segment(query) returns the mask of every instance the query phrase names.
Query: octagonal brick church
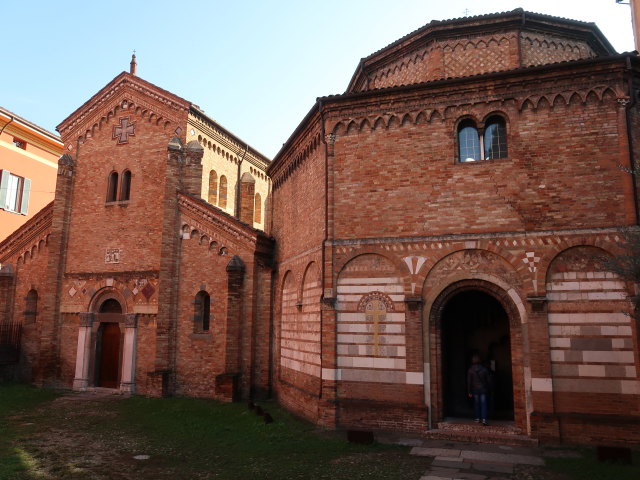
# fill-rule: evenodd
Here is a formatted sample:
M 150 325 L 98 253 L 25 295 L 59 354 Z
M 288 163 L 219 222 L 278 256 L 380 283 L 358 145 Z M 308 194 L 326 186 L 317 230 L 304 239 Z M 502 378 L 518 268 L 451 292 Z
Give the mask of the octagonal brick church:
M 81 390 L 105 388 L 151 396 L 176 395 L 206 397 L 226 401 L 273 399 L 296 414 L 324 427 L 415 432 L 434 437 L 623 444 L 640 442 L 639 334 L 631 300 L 637 286 L 605 268 L 608 259 L 625 254 L 624 232 L 637 228 L 639 203 L 635 165 L 640 158 L 640 61 L 636 53 L 617 54 L 594 24 L 517 11 L 430 23 L 361 60 L 344 94 L 319 98 L 272 161 L 205 114 L 199 107 L 136 76 L 136 61 L 57 126 L 67 151 L 59 160 L 55 201 L 0 244 L 0 323 L 21 331 L 19 355 L 2 372 L 36 384 Z M 492 370 L 491 428 L 474 427 L 465 374 L 474 353 Z

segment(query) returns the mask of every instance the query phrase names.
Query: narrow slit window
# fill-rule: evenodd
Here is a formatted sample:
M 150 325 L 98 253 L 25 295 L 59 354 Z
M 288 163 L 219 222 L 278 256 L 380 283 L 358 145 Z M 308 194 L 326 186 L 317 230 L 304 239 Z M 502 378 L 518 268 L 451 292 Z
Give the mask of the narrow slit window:
M 224 175 L 220 176 L 219 187 L 219 207 L 223 209 L 227 207 L 227 180 L 226 178 Z
M 114 202 L 117 200 L 118 178 L 118 172 L 112 172 L 109 177 L 106 202 Z
M 121 185 L 120 190 L 120 201 L 127 201 L 130 199 L 131 179 L 131 171 L 125 170 L 122 175 Z
M 217 174 L 215 170 L 211 170 L 209 174 L 208 202 L 213 205 L 217 205 L 217 197 L 218 181 Z
M 205 291 L 199 291 L 195 298 L 194 307 L 194 332 L 199 333 L 208 332 L 210 328 L 210 295 Z

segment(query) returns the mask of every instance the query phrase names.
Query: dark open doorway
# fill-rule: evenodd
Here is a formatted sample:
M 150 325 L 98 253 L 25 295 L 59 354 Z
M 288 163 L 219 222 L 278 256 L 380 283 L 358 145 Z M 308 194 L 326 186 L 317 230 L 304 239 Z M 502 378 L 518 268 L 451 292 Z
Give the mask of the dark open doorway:
M 96 377 L 98 386 L 108 388 L 117 388 L 119 383 L 120 350 L 121 344 L 121 336 L 119 323 L 113 322 L 101 322 L 98 331 L 96 350 Z M 100 307 L 99 314 L 122 314 L 122 309 L 119 303 L 113 299 L 107 299 Z
M 476 290 L 468 290 L 453 296 L 444 308 L 441 320 L 442 330 L 442 371 L 444 416 L 451 418 L 473 418 L 473 405 L 467 394 L 466 375 L 473 354 L 479 354 L 481 360 L 493 373 L 493 394 L 489 404 L 489 417 L 493 419 L 510 420 L 514 419 L 512 370 L 511 357 L 509 319 L 507 314 L 499 301 L 489 294 Z

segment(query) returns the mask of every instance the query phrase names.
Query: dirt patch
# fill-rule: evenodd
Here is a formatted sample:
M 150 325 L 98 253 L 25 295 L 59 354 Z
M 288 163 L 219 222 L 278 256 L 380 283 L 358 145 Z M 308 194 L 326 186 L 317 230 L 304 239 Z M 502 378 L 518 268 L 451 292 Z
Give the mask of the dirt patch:
M 168 467 L 160 454 L 152 451 L 143 438 L 114 428 L 110 420 L 117 416 L 116 404 L 122 397 L 117 394 L 93 393 L 67 394 L 26 414 L 13 416 L 8 420 L 18 432 L 18 447 L 23 462 L 29 465 L 29 472 L 21 478 L 49 479 L 138 480 L 142 478 L 181 478 L 179 473 Z M 148 459 L 138 460 L 133 457 L 147 455 Z

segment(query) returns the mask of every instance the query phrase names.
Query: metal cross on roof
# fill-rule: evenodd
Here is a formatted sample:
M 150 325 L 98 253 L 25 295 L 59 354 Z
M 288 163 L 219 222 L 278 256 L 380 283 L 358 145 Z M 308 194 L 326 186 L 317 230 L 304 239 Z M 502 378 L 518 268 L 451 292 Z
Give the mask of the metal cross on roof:
M 129 117 L 120 118 L 120 124 L 113 127 L 113 131 L 112 136 L 113 139 L 118 139 L 117 144 L 124 144 L 128 143 L 128 136 L 135 136 L 135 122 L 129 123 Z

